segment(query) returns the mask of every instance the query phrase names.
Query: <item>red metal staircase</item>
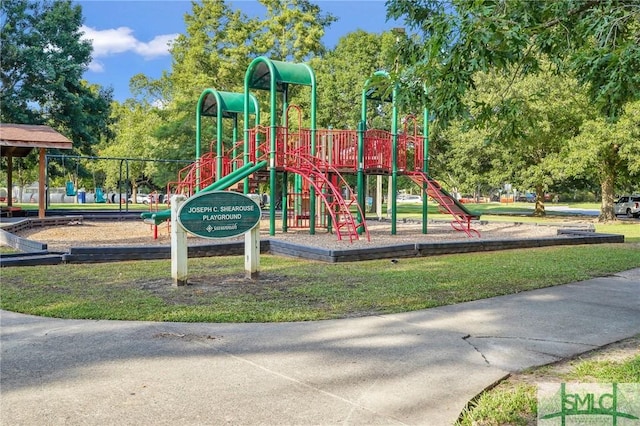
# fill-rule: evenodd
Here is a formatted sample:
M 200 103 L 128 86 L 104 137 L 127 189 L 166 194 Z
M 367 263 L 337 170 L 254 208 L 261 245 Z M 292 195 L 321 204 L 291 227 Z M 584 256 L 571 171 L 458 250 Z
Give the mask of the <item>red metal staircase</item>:
M 454 219 L 451 223 L 452 228 L 457 231 L 464 232 L 470 237 L 480 237 L 480 232 L 471 227 L 471 221 L 480 217 L 471 213 L 451 195 L 440 186 L 438 182 L 432 179 L 423 173 L 418 171 L 414 171 L 406 174 L 412 181 L 419 185 L 421 189 L 425 187 L 424 192 L 430 197 L 438 203 L 440 212 L 452 215 Z
M 340 188 L 348 186 L 345 180 L 335 168 L 323 159 L 309 155 L 305 148 L 288 153 L 286 161 L 285 170 L 298 174 L 314 188 L 318 197 L 323 201 L 331 218 L 338 240 L 342 239 L 343 234 L 349 237 L 350 241 L 359 239 L 361 233 L 365 235 L 368 242 L 370 238 L 363 213 L 354 194 L 349 190 L 350 196 L 348 200 L 342 196 Z M 352 207 L 363 219 L 361 223 L 357 223 L 353 216 Z

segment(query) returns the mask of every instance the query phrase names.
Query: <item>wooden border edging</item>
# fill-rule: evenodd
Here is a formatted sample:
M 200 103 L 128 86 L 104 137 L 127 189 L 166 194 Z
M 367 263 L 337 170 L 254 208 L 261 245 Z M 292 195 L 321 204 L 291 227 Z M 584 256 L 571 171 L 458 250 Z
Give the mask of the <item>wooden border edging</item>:
M 4 229 L 0 229 L 0 243 L 11 247 L 24 253 L 45 252 L 47 251 L 47 244 L 32 240 L 20 237 Z M 1 257 L 5 257 L 4 255 Z
M 26 218 L 15 221 L 4 223 L 0 229 L 0 243 L 4 244 L 24 253 L 38 253 L 47 251 L 47 244 L 14 235 L 19 231 L 36 227 L 67 225 L 71 223 L 82 223 L 84 217 L 80 215 L 66 215 L 68 216 L 37 218 Z
M 27 253 L 29 254 L 22 253 L 19 255 L 2 255 L 0 258 L 0 267 L 23 266 L 57 265 L 62 263 L 62 254 L 53 254 L 46 252 L 34 253 Z
M 171 258 L 171 246 L 120 246 L 118 247 L 71 247 L 68 253 L 62 254 L 62 261 L 65 263 L 91 263 L 114 262 L 141 260 L 158 260 Z M 192 258 L 201 257 L 244 255 L 244 242 L 233 242 L 231 243 L 196 245 L 188 247 L 188 257 Z M 268 252 L 269 248 L 269 241 L 261 241 L 261 252 Z
M 68 225 L 72 223 L 77 223 L 82 224 L 85 216 L 79 215 L 68 215 L 64 216 L 54 216 L 41 218 L 33 217 L 26 217 L 19 220 L 5 223 L 4 222 L 0 228 L 10 233 L 15 233 L 27 229 L 31 229 L 37 227 L 53 226 Z
M 592 231 L 560 229 L 557 237 L 519 240 L 471 240 L 444 242 L 403 244 L 380 247 L 333 250 L 307 246 L 275 240 L 261 240 L 260 252 L 331 263 L 344 262 L 352 262 L 377 259 L 402 258 L 476 252 L 569 245 L 616 243 L 624 243 L 624 236 L 611 234 L 598 234 Z M 138 260 L 171 259 L 171 246 L 122 246 L 120 247 L 73 247 L 66 253 L 58 255 L 59 263 L 90 263 L 117 262 Z M 197 245 L 188 247 L 188 257 L 208 257 L 244 254 L 244 242 L 232 242 L 230 243 Z M 19 256 L 3 257 L 0 266 L 19 266 Z M 29 256 L 29 265 L 36 264 L 35 256 Z M 54 262 L 51 258 L 43 258 L 43 262 Z

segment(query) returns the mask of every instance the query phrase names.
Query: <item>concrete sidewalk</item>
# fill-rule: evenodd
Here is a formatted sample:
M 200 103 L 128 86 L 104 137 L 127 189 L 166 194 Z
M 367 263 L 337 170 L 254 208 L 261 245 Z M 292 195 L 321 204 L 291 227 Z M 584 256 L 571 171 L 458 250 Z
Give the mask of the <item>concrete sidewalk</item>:
M 320 322 L 259 324 L 200 324 L 63 320 L 40 318 L 1 311 L 1 425 L 158 425 L 277 424 L 286 425 L 367 424 L 401 424 L 452 425 L 467 402 L 486 387 L 514 371 L 551 362 L 581 353 L 640 333 L 640 268 L 610 276 L 573 284 L 410 313 Z

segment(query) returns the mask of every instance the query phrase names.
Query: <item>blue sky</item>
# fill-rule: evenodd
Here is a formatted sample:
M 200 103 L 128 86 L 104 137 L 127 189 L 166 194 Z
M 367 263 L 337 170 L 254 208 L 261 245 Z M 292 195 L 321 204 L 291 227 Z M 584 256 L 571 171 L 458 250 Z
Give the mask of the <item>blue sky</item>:
M 94 45 L 94 59 L 84 77 L 90 82 L 113 88 L 115 100 L 122 101 L 131 96 L 128 87 L 130 78 L 135 74 L 142 73 L 152 78 L 157 78 L 166 70 L 170 70 L 171 62 L 167 45 L 176 35 L 185 32 L 184 14 L 191 12 L 191 2 L 186 0 L 146 0 L 135 1 L 113 0 L 81 0 L 75 2 L 83 7 L 84 29 L 87 38 L 91 39 Z M 358 29 L 378 33 L 400 26 L 398 22 L 386 21 L 386 10 L 384 0 L 322 0 L 314 2 L 325 12 L 329 12 L 339 19 L 327 29 L 323 42 L 329 48 L 333 48 L 341 37 Z M 260 2 L 249 0 L 227 1 L 232 7 L 241 9 L 249 16 L 259 16 L 264 9 Z

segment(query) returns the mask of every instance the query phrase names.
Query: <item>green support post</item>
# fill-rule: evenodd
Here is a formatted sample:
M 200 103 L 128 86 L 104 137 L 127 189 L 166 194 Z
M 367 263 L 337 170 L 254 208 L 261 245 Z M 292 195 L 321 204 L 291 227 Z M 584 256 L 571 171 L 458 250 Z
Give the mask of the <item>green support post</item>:
M 288 225 L 287 221 L 288 217 L 288 199 L 289 195 L 286 189 L 287 183 L 287 179 L 285 178 L 281 187 L 282 222 L 281 228 L 283 232 L 288 232 Z M 282 125 L 285 128 L 288 136 L 289 129 L 288 108 L 289 104 L 288 99 L 288 84 L 282 84 L 282 117 L 281 119 Z M 296 191 L 295 186 L 300 178 L 297 174 L 294 178 L 294 193 L 300 193 Z M 295 203 L 294 204 L 294 216 L 296 208 Z
M 223 173 L 223 133 L 222 116 L 223 118 L 222 109 L 222 103 L 217 101 L 216 136 L 216 180 L 220 179 Z
M 361 119 L 363 120 L 358 123 L 358 140 L 357 163 L 357 199 L 360 207 L 357 214 L 358 225 L 362 224 L 365 219 L 362 216 L 360 212 L 364 210 L 365 199 L 364 192 L 365 194 L 364 181 L 364 167 L 363 163 L 364 153 L 364 135 L 366 128 L 366 116 Z M 366 114 L 366 97 L 363 90 L 363 114 Z M 358 227 L 359 231 L 361 232 L 361 227 Z
M 396 199 L 397 197 L 397 151 L 398 129 L 397 130 L 398 112 L 397 103 L 396 99 L 397 95 L 397 87 L 394 86 L 392 94 L 392 183 L 391 200 L 390 200 L 392 208 L 391 227 L 391 234 L 396 235 L 397 207 Z
M 423 172 L 428 179 L 429 176 L 428 158 L 429 140 L 429 112 L 427 108 L 424 108 L 423 113 Z M 428 185 L 425 181 L 423 184 L 423 191 L 424 197 L 423 202 L 422 223 L 423 221 L 422 232 L 423 234 L 427 234 L 428 211 Z
M 311 155 L 315 157 L 316 153 L 316 122 L 317 94 L 315 74 L 309 65 L 305 64 L 301 64 L 307 69 L 311 82 L 311 115 L 310 119 L 311 123 L 310 133 L 311 141 Z M 310 233 L 311 235 L 315 234 L 316 218 L 316 195 L 315 188 L 311 187 L 310 192 Z
M 201 156 L 201 111 L 200 113 L 201 106 L 201 102 L 199 101 L 196 106 L 196 150 L 195 154 L 196 170 L 196 184 L 195 188 L 196 194 L 199 190 L 200 186 L 200 169 L 199 164 Z M 200 99 L 205 95 L 203 94 Z
M 235 158 L 237 154 L 237 148 L 236 144 L 238 136 L 238 118 L 236 113 L 233 117 L 233 130 L 232 134 L 233 152 L 232 151 L 233 158 Z M 236 167 L 235 161 L 232 165 L 232 171 L 236 169 L 237 165 Z

